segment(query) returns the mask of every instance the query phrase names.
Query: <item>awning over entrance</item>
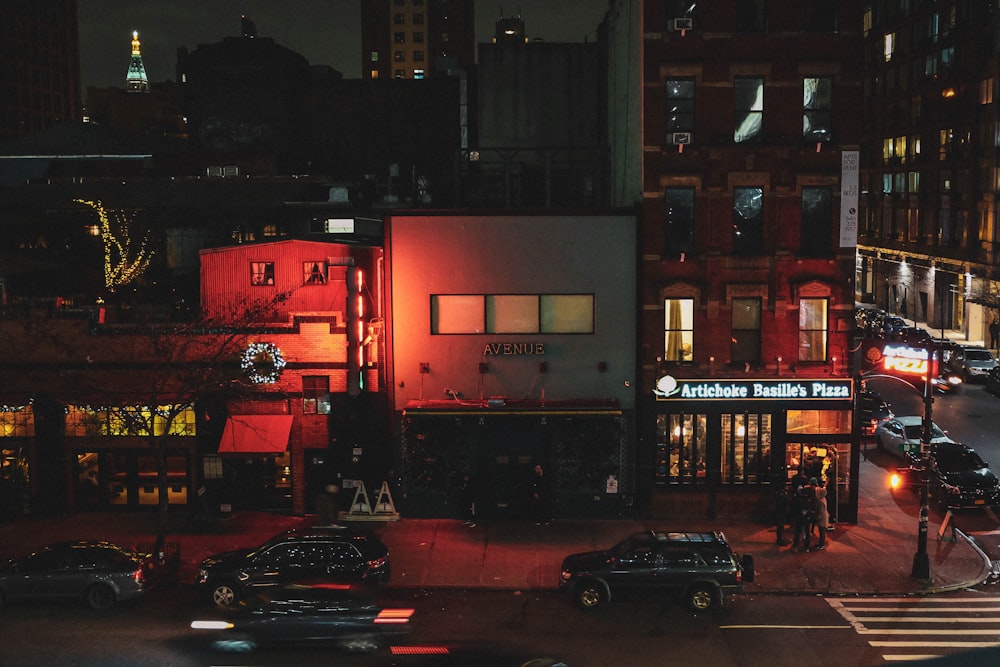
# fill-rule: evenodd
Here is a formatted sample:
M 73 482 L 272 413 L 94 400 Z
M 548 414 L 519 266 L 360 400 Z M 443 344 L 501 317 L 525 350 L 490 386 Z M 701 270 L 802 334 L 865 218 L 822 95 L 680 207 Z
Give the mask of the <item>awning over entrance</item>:
M 289 415 L 231 415 L 227 420 L 222 438 L 219 445 L 218 453 L 280 453 L 286 451 L 293 417 Z

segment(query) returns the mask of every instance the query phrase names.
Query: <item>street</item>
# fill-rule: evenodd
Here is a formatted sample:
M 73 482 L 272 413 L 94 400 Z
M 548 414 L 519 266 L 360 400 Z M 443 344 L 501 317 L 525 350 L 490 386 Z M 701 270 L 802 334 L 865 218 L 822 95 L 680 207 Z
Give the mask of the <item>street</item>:
M 886 598 L 742 595 L 731 598 L 722 610 L 698 615 L 677 604 L 620 604 L 592 613 L 576 609 L 568 599 L 555 592 L 522 595 L 512 591 L 387 591 L 387 600 L 417 609 L 409 641 L 400 645 L 455 650 L 465 647 L 480 659 L 505 653 L 513 657 L 507 662 L 462 662 L 446 664 L 519 664 L 529 656 L 557 657 L 572 667 L 657 666 L 668 663 L 738 667 L 762 665 L 876 665 L 953 654 L 995 644 L 1000 633 L 1000 597 L 990 588 L 945 596 Z M 5 665 L 298 665 L 378 665 L 439 664 L 418 656 L 390 657 L 387 651 L 371 656 L 343 655 L 328 646 L 265 647 L 249 655 L 215 652 L 187 623 L 205 607 L 188 586 L 176 585 L 137 605 L 124 605 L 104 614 L 73 605 L 18 605 L 4 609 L 0 633 Z

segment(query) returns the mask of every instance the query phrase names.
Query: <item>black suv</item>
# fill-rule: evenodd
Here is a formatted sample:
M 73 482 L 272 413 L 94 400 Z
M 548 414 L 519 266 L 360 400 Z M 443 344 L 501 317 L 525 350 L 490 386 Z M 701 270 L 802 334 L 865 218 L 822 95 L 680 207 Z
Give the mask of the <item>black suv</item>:
M 239 600 L 266 587 L 298 583 L 383 584 L 388 582 L 390 575 L 389 553 L 385 545 L 367 532 L 347 526 L 327 526 L 315 528 L 291 530 L 275 536 L 256 548 L 235 550 L 210 556 L 201 563 L 196 580 L 197 584 L 210 591 L 212 601 L 220 607 L 229 607 Z
M 951 510 L 990 507 L 1000 504 L 1000 481 L 972 447 L 958 443 L 932 443 L 928 460 L 929 474 L 927 478 L 929 494 L 946 508 Z M 918 454 L 908 454 L 909 465 L 897 470 L 898 481 L 894 482 L 894 487 L 900 486 L 919 491 L 924 479 L 924 463 Z
M 754 577 L 753 557 L 749 555 L 740 556 L 734 553 L 721 532 L 666 532 L 650 531 L 635 534 L 607 550 L 573 554 L 564 559 L 561 570 L 560 588 L 572 593 L 578 605 L 585 609 L 592 609 L 612 600 L 625 599 L 661 599 L 666 595 L 680 596 L 693 610 L 704 610 L 722 602 L 723 594 L 742 592 L 744 582 L 752 582 Z

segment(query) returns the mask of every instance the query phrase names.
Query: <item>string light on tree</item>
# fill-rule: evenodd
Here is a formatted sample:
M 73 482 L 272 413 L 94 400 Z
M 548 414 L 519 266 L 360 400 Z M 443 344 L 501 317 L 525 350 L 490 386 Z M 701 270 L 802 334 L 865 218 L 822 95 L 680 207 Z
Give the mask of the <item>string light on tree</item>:
M 104 247 L 104 271 L 106 288 L 113 291 L 138 279 L 147 269 L 154 254 L 153 250 L 148 247 L 149 239 L 148 234 L 138 243 L 134 242 L 131 235 L 132 213 L 120 209 L 108 211 L 101 202 L 78 199 L 74 201 L 90 207 L 97 212 L 100 223 L 100 234 Z
M 279 348 L 275 344 L 263 342 L 259 343 L 255 342 L 249 344 L 241 359 L 241 367 L 254 384 L 273 384 L 277 381 L 286 362 Z

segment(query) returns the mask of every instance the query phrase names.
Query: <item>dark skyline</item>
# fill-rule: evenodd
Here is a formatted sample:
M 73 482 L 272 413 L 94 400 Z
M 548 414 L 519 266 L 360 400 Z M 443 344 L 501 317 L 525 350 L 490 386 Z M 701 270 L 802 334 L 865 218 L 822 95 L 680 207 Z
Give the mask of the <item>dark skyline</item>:
M 361 53 L 360 22 L 360 0 L 211 0 L 181 0 L 141 2 L 134 0 L 79 0 L 81 78 L 82 90 L 92 87 L 124 87 L 129 60 L 132 31 L 138 31 L 145 69 L 150 82 L 175 80 L 176 49 L 183 46 L 192 51 L 200 44 L 211 44 L 240 34 L 242 14 L 254 21 L 258 34 L 301 54 L 313 65 L 327 65 L 343 73 L 345 78 L 360 78 Z M 502 16 L 520 16 L 525 20 L 527 37 L 553 42 L 594 41 L 608 0 L 528 0 L 517 4 L 500 0 L 475 0 L 477 42 L 488 42 L 493 36 L 495 21 Z

